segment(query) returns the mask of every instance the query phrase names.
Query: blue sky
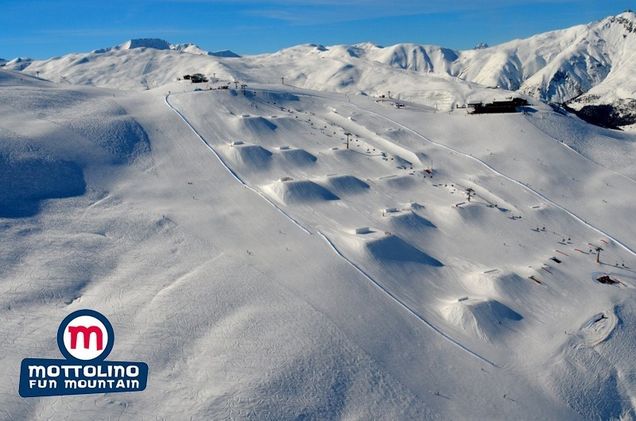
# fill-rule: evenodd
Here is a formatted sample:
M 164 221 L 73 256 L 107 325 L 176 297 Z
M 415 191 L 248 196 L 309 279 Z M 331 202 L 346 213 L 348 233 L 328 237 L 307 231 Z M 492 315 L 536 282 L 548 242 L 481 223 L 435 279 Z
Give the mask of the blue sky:
M 540 32 L 588 22 L 619 13 L 634 5 L 634 0 L 417 0 L 273 0 L 267 1 L 245 0 L 104 0 L 100 1 L 40 0 L 0 0 L 0 58 L 26 57 L 43 58 L 79 51 L 86 51 L 118 44 L 130 38 L 157 37 L 173 42 L 193 42 L 208 50 L 230 49 L 241 54 L 268 52 L 300 43 L 338 44 L 370 41 L 383 46 L 401 42 L 431 43 L 459 49 L 470 48 L 480 42 L 494 44 Z

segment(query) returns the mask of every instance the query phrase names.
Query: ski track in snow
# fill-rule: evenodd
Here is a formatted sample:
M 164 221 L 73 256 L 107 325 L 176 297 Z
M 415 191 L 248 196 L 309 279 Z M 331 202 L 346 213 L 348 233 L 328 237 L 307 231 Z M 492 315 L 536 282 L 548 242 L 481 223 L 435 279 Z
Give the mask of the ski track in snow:
M 378 289 L 406 311 L 446 340 L 463 351 L 480 360 L 494 367 L 498 367 L 495 363 L 473 351 L 441 330 L 423 317 L 385 288 L 356 264 L 344 255 L 325 234 L 318 230 L 317 232 L 325 241 L 336 255 L 342 259 L 369 281 Z M 274 203 L 262 193 L 249 185 L 236 174 L 225 162 L 217 152 L 193 126 L 182 113 L 178 110 L 170 103 L 168 97 L 172 94 L 168 94 L 164 98 L 166 105 L 180 117 L 180 118 L 209 150 L 211 151 L 222 165 L 233 178 L 245 187 L 257 194 L 285 216 L 288 219 L 306 233 L 312 235 L 310 231 Z
M 265 200 L 285 217 L 304 232 L 311 236 L 311 232 L 295 219 L 274 203 L 262 193 L 249 185 L 236 174 L 227 164 L 217 152 L 193 126 L 184 115 L 171 104 L 168 98 L 171 95 L 169 94 L 164 97 L 165 104 L 180 117 L 180 118 L 210 151 L 211 151 L 221 164 L 233 178 L 246 188 L 258 195 Z
M 346 257 L 325 234 L 318 230 L 317 232 L 325 241 L 336 254 L 344 260 L 377 288 L 397 304 L 424 324 L 455 346 L 474 357 L 494 367 L 498 367 L 495 363 L 473 351 L 450 336 L 427 320 L 415 311 L 376 281 L 355 263 Z
M 495 174 L 523 188 L 527 191 L 544 200 L 566 213 L 579 222 L 591 229 L 613 241 L 630 254 L 636 257 L 636 252 L 624 243 L 603 230 L 593 225 L 558 203 L 539 192 L 533 189 L 526 184 L 499 171 L 482 160 L 472 155 L 453 148 L 444 144 L 434 141 L 415 130 L 397 121 L 365 108 L 351 102 L 351 105 L 360 110 L 369 113 L 392 123 L 410 132 L 424 140 L 436 146 L 455 153 L 477 162 Z

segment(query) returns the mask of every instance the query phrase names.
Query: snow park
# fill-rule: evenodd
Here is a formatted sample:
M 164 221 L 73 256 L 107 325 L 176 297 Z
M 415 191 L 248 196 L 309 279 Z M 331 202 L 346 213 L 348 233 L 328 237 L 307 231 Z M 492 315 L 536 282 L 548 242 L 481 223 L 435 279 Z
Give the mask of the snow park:
M 1 5 L 0 88 L 0 420 L 636 420 L 636 15 L 626 2 L 571 1 L 395 2 L 369 0 L 223 1 L 38 2 L 8 0 Z

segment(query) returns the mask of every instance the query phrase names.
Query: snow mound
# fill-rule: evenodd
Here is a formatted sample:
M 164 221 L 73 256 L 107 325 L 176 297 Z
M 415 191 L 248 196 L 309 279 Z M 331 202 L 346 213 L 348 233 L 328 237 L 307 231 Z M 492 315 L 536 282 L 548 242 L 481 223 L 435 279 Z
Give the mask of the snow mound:
M 524 319 L 521 315 L 499 301 L 492 299 L 480 299 L 464 297 L 452 302 L 448 303 L 440 307 L 440 312 L 445 319 L 451 324 L 463 330 L 468 334 L 487 341 L 491 341 L 503 333 L 503 328 L 510 328 L 514 323 Z
M 277 125 L 272 122 L 268 119 L 264 117 L 260 116 L 254 116 L 244 115 L 246 116 L 241 116 L 239 120 L 241 125 L 248 129 L 256 134 L 259 134 L 265 132 L 273 131 L 277 129 Z
M 406 211 L 391 212 L 384 214 L 390 218 L 390 223 L 393 229 L 397 231 L 404 230 L 408 232 L 417 231 L 421 231 L 432 228 L 436 228 L 436 225 L 429 220 L 418 214 L 410 210 Z
M 515 302 L 524 302 L 531 294 L 531 290 L 535 285 L 530 281 L 517 273 L 509 271 L 502 272 L 497 269 L 491 269 L 489 270 L 470 273 L 465 276 L 463 280 L 466 288 L 475 294 L 492 296 L 505 297 Z
M 326 152 L 333 156 L 334 160 L 343 165 L 353 165 L 353 166 L 361 164 L 368 162 L 369 158 L 366 156 L 350 149 L 342 149 L 337 147 L 333 147 Z
M 337 175 L 335 176 L 327 176 L 324 182 L 329 188 L 339 193 L 346 194 L 355 194 L 364 192 L 369 189 L 369 185 L 358 178 L 354 176 L 350 175 Z
M 308 180 L 289 180 L 287 181 L 278 181 L 265 186 L 265 191 L 271 194 L 275 199 L 284 204 L 289 204 L 310 203 L 324 201 L 339 200 L 339 197 L 324 187 L 318 184 Z
M 393 175 L 389 176 L 380 178 L 380 181 L 390 187 L 398 190 L 402 190 L 409 189 L 414 187 L 416 183 L 415 177 L 407 175 L 402 176 Z
M 150 151 L 150 142 L 144 129 L 138 122 L 126 115 L 114 116 L 105 125 L 103 114 L 102 117 L 95 117 L 91 115 L 84 115 L 69 122 L 69 126 L 80 133 L 87 138 L 90 139 L 108 153 L 113 163 L 120 163 L 131 162 L 142 154 Z M 105 113 L 112 110 L 108 110 L 100 107 Z
M 280 156 L 282 156 L 285 161 L 295 166 L 302 167 L 308 166 L 313 164 L 317 161 L 317 157 L 303 149 L 280 149 Z
M 443 263 L 413 246 L 396 235 L 389 234 L 387 235 L 372 235 L 370 239 L 365 239 L 363 243 L 365 251 L 373 259 L 385 262 L 402 263 L 416 263 L 436 267 L 442 267 Z
M 226 147 L 224 151 L 226 155 L 233 164 L 243 168 L 259 170 L 265 168 L 270 165 L 272 154 L 273 153 L 259 145 L 241 144 L 237 144 L 235 145 Z
M 486 208 L 483 204 L 471 202 L 472 203 L 466 203 L 462 205 L 455 208 L 463 219 L 469 221 L 477 221 L 481 220 L 486 216 L 485 213 L 491 209 Z M 459 196 L 463 199 L 465 197 Z

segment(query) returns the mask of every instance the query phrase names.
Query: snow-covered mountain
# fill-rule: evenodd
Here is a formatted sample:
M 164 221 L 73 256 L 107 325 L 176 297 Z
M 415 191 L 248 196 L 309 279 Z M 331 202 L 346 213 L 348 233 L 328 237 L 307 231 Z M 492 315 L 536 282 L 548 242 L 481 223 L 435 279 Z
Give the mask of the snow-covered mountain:
M 127 50 L 142 48 L 150 48 L 156 50 L 170 50 L 198 55 L 239 58 L 239 55 L 229 50 L 225 50 L 216 52 L 211 52 L 204 50 L 197 45 L 192 43 L 176 44 L 171 44 L 164 40 L 160 39 L 133 39 L 124 43 L 117 48 Z M 100 52 L 106 52 L 104 49 Z
M 529 95 L 546 102 L 567 103 L 578 110 L 585 104 L 606 104 L 619 106 L 636 98 L 636 41 L 636 15 L 632 12 L 626 12 L 592 23 L 537 35 L 527 39 L 511 41 L 497 46 L 463 51 L 458 51 L 432 45 L 402 44 L 387 47 L 365 44 L 317 48 L 321 57 L 339 60 L 353 66 L 349 74 L 362 73 L 360 62 L 381 63 L 391 67 L 412 72 L 448 75 L 489 87 L 501 88 Z M 314 72 L 303 69 L 297 72 L 296 80 Z M 306 55 L 316 54 L 309 45 L 303 50 Z M 349 79 L 354 86 L 357 82 L 355 75 Z M 636 106 L 631 115 L 636 120 Z M 408 86 L 404 90 L 414 89 Z
M 0 65 L 4 67 L 5 65 L 7 69 L 16 71 L 20 71 L 31 65 L 34 61 L 32 59 L 24 57 L 19 57 L 6 61 L 6 60 L 2 63 Z
M 4 68 L 18 70 L 61 83 L 66 83 L 125 89 L 146 89 L 160 86 L 173 82 L 185 74 L 202 73 L 229 81 L 240 80 L 249 83 L 280 83 L 283 76 L 286 84 L 317 90 L 378 95 L 392 91 L 395 97 L 415 101 L 443 109 L 451 109 L 456 104 L 465 102 L 469 94 L 490 98 L 493 94 L 492 90 L 452 77 L 447 74 L 407 71 L 377 61 L 359 57 L 365 49 L 377 48 L 369 44 L 345 47 L 341 46 L 327 48 L 314 45 L 301 45 L 270 54 L 237 58 L 233 52 L 208 53 L 191 44 L 174 45 L 162 40 L 130 40 L 118 46 L 86 53 L 77 53 L 41 61 L 24 60 L 7 64 Z
M 325 55 L 336 57 L 354 57 L 382 63 L 402 69 L 420 72 L 444 73 L 487 86 L 523 92 L 547 102 L 567 102 L 594 88 L 596 92 L 607 94 L 611 87 L 603 88 L 602 83 L 606 81 L 616 87 L 623 81 L 628 83 L 617 96 L 636 96 L 636 82 L 632 76 L 636 69 L 636 15 L 632 12 L 625 12 L 597 22 L 542 34 L 527 39 L 511 41 L 497 46 L 463 51 L 457 51 L 432 45 L 400 44 L 384 48 L 369 44 L 331 47 Z
M 605 81 L 608 75 L 613 72 L 626 74 L 635 68 L 632 51 L 636 48 L 636 33 L 634 29 L 635 15 L 631 11 L 586 25 L 580 25 L 567 29 L 545 33 L 523 40 L 517 40 L 489 48 L 462 52 L 460 59 L 459 76 L 487 85 L 522 91 L 545 101 L 554 102 L 562 102 L 569 101 Z
M 239 55 L 229 50 L 225 50 L 216 52 L 210 52 L 203 49 L 197 45 L 192 43 L 172 44 L 165 40 L 153 38 L 146 38 L 144 39 L 132 39 L 127 41 L 116 47 L 96 50 L 92 53 L 97 53 L 102 54 L 112 50 L 127 50 L 142 49 L 165 50 L 176 51 L 182 53 L 187 53 L 197 55 L 240 58 Z
M 409 43 L 384 48 L 370 44 L 343 46 L 300 45 L 271 54 L 236 58 L 213 56 L 195 45 L 136 39 L 114 47 L 40 61 L 17 59 L 0 68 L 0 245 L 0 352 L 0 419 L 478 419 L 636 419 L 636 224 L 636 133 L 599 128 L 535 99 L 525 113 L 471 114 L 452 106 L 470 100 L 539 92 L 525 89 L 535 77 L 569 61 L 559 55 L 573 45 L 612 68 L 583 96 L 570 101 L 630 100 L 629 52 L 617 53 L 631 35 L 619 32 L 624 16 L 497 46 L 463 52 Z M 145 392 L 23 399 L 16 393 L 22 358 L 59 358 L 55 337 L 59 322 L 73 310 L 95 308 L 109 317 L 116 331 L 113 361 L 145 361 L 151 369 Z M 612 43 L 593 53 L 573 40 L 595 31 Z M 204 85 L 177 78 L 197 71 L 217 78 Z M 567 70 L 584 79 L 584 65 Z M 248 81 L 245 90 L 232 81 Z M 567 93 L 567 82 L 554 92 Z
M 467 115 L 463 109 L 444 114 L 412 102 L 399 109 L 370 97 L 301 89 L 279 84 L 199 91 L 186 80 L 139 92 L 52 83 L 23 73 L 0 70 L 0 241 L 11 246 L 0 250 L 0 405 L 2 418 L 124 418 L 385 419 L 628 419 L 635 416 L 634 361 L 636 314 L 636 257 L 634 135 L 596 128 L 539 103 L 527 114 Z M 117 329 L 114 358 L 146 361 L 151 369 L 148 389 L 142 393 L 81 398 L 20 399 L 16 393 L 19 362 L 24 357 L 55 357 L 55 332 L 60 319 L 77 308 L 93 308 L 107 314 Z M 604 249 L 597 264 L 595 247 Z M 601 284 L 602 275 L 616 284 Z
M 33 73 L 58 82 L 127 88 L 147 88 L 168 83 L 185 73 L 198 72 L 255 83 L 272 83 L 284 77 L 287 83 L 306 88 L 353 93 L 379 94 L 391 91 L 395 96 L 445 109 L 466 101 L 466 91 L 478 84 L 485 88 L 498 88 L 525 94 L 546 102 L 567 103 L 576 110 L 586 105 L 614 105 L 629 112 L 631 102 L 636 96 L 636 83 L 633 75 L 636 71 L 636 15 L 632 12 L 625 12 L 593 23 L 537 35 L 527 39 L 511 41 L 497 46 L 459 51 L 432 45 L 404 44 L 382 47 L 371 44 L 341 45 L 327 47 L 310 44 L 285 49 L 272 54 L 249 56 L 230 61 L 222 59 L 228 57 L 239 58 L 236 54 L 226 51 L 210 53 L 192 44 L 174 45 L 162 40 L 151 39 L 131 40 L 117 47 L 81 54 L 73 54 L 42 61 L 6 63 L 5 68 Z

